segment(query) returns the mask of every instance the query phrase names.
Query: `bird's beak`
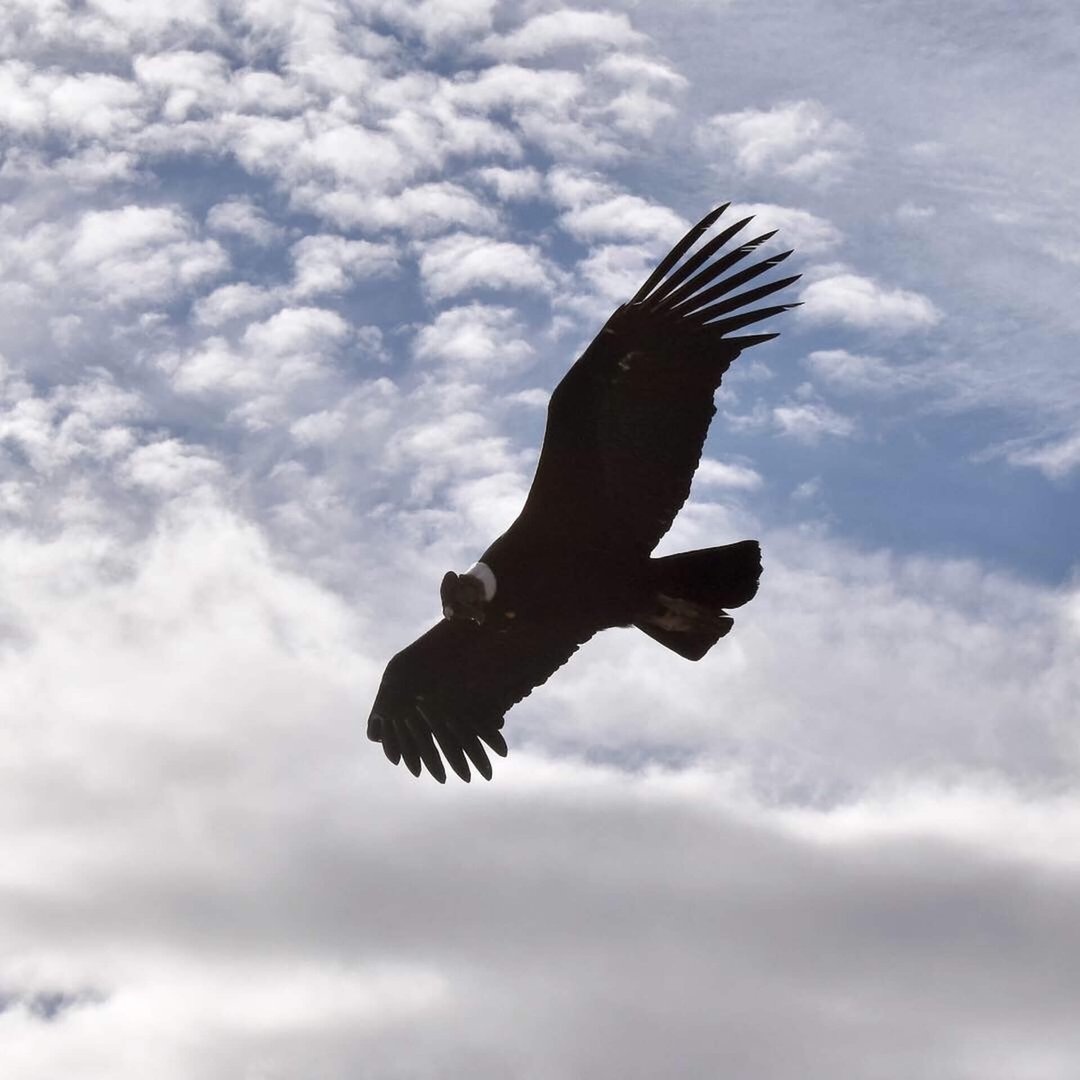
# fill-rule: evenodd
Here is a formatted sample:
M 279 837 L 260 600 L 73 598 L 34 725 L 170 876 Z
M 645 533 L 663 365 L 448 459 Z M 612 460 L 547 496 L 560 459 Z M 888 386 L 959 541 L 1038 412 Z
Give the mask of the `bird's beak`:
M 454 620 L 470 621 L 481 626 L 485 619 L 485 603 L 482 584 L 465 575 L 459 576 L 448 572 L 441 587 L 443 616 L 447 619 Z
M 486 618 L 481 605 L 477 605 L 459 602 L 456 609 L 447 604 L 443 608 L 443 615 L 445 619 L 450 620 L 455 619 L 472 621 L 481 626 Z
M 459 610 L 464 617 L 474 622 L 478 625 L 482 625 L 485 619 L 485 614 L 483 602 L 466 602 L 460 605 Z

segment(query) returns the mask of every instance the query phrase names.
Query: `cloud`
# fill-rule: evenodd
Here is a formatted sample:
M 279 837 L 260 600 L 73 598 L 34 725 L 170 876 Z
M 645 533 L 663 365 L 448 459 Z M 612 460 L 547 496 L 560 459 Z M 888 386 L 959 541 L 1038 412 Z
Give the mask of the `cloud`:
M 641 245 L 602 245 L 593 249 L 578 265 L 578 271 L 597 294 L 605 307 L 612 303 L 622 303 L 634 294 L 646 278 L 654 265 L 654 257 L 651 248 Z M 598 306 L 596 310 L 598 317 L 604 308 Z
M 401 24 L 420 34 L 424 41 L 432 46 L 442 47 L 490 30 L 496 0 L 406 0 L 380 4 L 380 15 L 389 15 Z
M 54 386 L 44 393 L 37 393 L 19 371 L 0 364 L 0 444 L 17 448 L 34 472 L 50 475 L 82 459 L 87 462 L 108 460 L 124 453 L 135 442 L 130 423 L 146 413 L 146 402 L 136 391 L 116 385 L 109 372 L 100 369 L 89 371 L 79 383 Z
M 677 108 L 670 103 L 653 96 L 649 89 L 627 90 L 614 98 L 610 103 L 607 110 L 615 127 L 625 133 L 644 139 L 652 136 L 660 124 L 677 116 Z
M 361 240 L 348 240 L 343 237 L 323 234 L 306 236 L 291 247 L 295 276 L 291 291 L 295 297 L 305 300 L 320 294 L 345 292 L 357 279 L 393 275 L 398 269 L 398 253 L 394 245 L 373 243 Z
M 1036 446 L 1027 446 L 1008 451 L 1006 457 L 1010 464 L 1038 469 L 1051 479 L 1063 479 L 1080 466 L 1080 434 L 1073 434 L 1062 439 L 1045 442 Z
M 462 186 L 454 183 L 428 183 L 408 188 L 394 195 L 373 195 L 341 187 L 330 190 L 302 189 L 297 198 L 298 203 L 309 208 L 341 228 L 366 227 L 380 229 L 396 229 L 413 236 L 428 236 L 456 228 L 495 229 L 499 221 L 497 213 Z
M 290 433 L 297 442 L 304 446 L 329 445 L 339 440 L 345 432 L 348 418 L 341 408 L 310 413 L 292 422 L 289 428 Z
M 181 353 L 163 353 L 158 360 L 159 366 L 169 377 L 176 392 L 183 395 L 224 394 L 241 397 L 250 394 L 249 409 L 267 405 L 261 396 L 287 394 L 301 384 L 327 376 L 332 369 L 334 358 L 353 331 L 348 322 L 333 310 L 308 306 L 282 308 L 264 321 L 246 324 L 237 342 L 222 336 L 208 337 L 195 348 Z
M 715 115 L 698 128 L 698 139 L 703 148 L 714 153 L 731 152 L 739 169 L 749 174 L 776 173 L 790 179 L 814 182 L 827 182 L 837 179 L 845 170 L 854 155 L 858 140 L 855 130 L 848 124 L 831 116 L 829 110 L 818 101 L 803 100 L 766 109 L 751 109 Z
M 493 431 L 486 413 L 461 407 L 451 411 L 444 405 L 441 412 L 433 410 L 421 415 L 394 431 L 386 447 L 386 465 L 409 476 L 409 498 L 422 505 L 432 502 L 435 492 L 445 492 L 448 500 L 453 501 L 453 491 L 464 484 L 500 473 L 513 471 L 518 464 L 511 452 L 508 439 Z M 502 523 L 503 529 L 511 523 L 508 519 Z
M 63 285 L 82 294 L 89 303 L 102 302 L 111 307 L 147 305 L 169 301 L 220 275 L 229 265 L 228 255 L 215 240 L 198 239 L 192 218 L 175 206 L 148 207 L 130 204 L 118 210 L 88 211 L 70 223 L 41 223 L 30 230 L 16 248 L 19 279 L 28 280 L 42 292 Z
M 919 385 L 923 380 L 918 373 L 893 366 L 881 358 L 870 355 L 853 354 L 843 349 L 813 350 L 804 361 L 814 374 L 835 389 L 855 393 L 885 394 Z
M 821 476 L 815 476 L 797 485 L 791 492 L 791 500 L 798 502 L 807 502 L 820 496 L 823 490 L 824 486 Z
M 788 1080 L 858 1074 L 868 1059 L 886 1058 L 908 1077 L 1021 1076 L 1036 1062 L 1071 1063 L 1080 1054 L 1071 1002 L 1080 990 L 1073 967 L 1052 962 L 1075 944 L 1077 883 L 1071 860 L 1080 807 L 1072 791 L 1021 793 L 992 776 L 950 784 L 931 774 L 904 785 L 886 777 L 841 800 L 797 799 L 738 764 L 626 767 L 552 756 L 518 719 L 514 751 L 490 789 L 422 787 L 386 764 L 356 726 L 378 677 L 388 627 L 281 563 L 262 531 L 210 496 L 167 503 L 149 537 L 119 548 L 107 533 L 49 541 L 19 533 L 0 538 L 7 637 L 21 643 L 0 655 L 0 690 L 18 754 L 3 757 L 3 830 L 9 861 L 4 916 L 17 944 L 0 966 L 9 1072 L 18 1080 L 62 1071 L 72 1060 L 121 1080 L 145 1075 L 145 1057 L 129 1050 L 154 1016 L 154 1056 L 172 1072 L 223 1080 L 254 1059 L 344 1079 L 361 1059 L 374 1071 L 463 1071 L 489 1078 L 540 1067 L 557 1075 L 662 1075 L 674 1037 L 687 1072 L 706 1076 L 736 1055 L 748 1074 Z M 885 670 L 910 680 L 911 696 L 894 710 L 940 728 L 956 716 L 916 713 L 929 679 L 942 676 L 957 696 L 971 691 L 969 663 L 991 670 L 1015 639 L 1005 628 L 974 639 L 955 602 L 1013 610 L 1027 631 L 1048 632 L 1030 597 L 942 567 L 909 565 L 896 577 L 875 558 L 847 558 L 824 547 L 799 568 L 767 563 L 770 587 L 792 620 L 780 638 L 739 625 L 749 656 L 727 660 L 704 694 L 711 729 L 776 731 L 753 674 L 762 656 L 792 711 L 813 710 L 808 737 L 836 694 L 855 694 L 860 708 L 888 698 L 871 687 L 892 647 L 901 651 Z M 843 730 L 867 755 L 907 730 L 866 711 Z M 638 691 L 653 665 L 623 666 L 604 692 Z M 919 574 L 942 586 L 940 607 L 921 608 Z M 840 768 L 837 715 L 819 748 Z M 793 663 L 789 645 L 803 636 L 824 651 Z M 671 973 L 663 1010 L 656 1007 L 656 972 Z M 818 624 L 805 617 L 816 606 L 844 615 Z M 992 748 L 996 708 L 977 737 Z M 45 1001 L 62 1016 L 44 1023 Z M 919 639 L 937 620 L 942 636 Z M 464 836 L 470 872 L 461 873 Z
M 591 242 L 602 240 L 654 241 L 658 244 L 670 246 L 688 227 L 688 223 L 669 208 L 623 191 L 596 172 L 556 165 L 546 177 L 551 199 L 563 210 L 559 220 L 563 228 L 577 239 Z
M 490 789 L 423 787 L 387 765 L 358 728 L 392 639 L 408 629 L 289 570 L 259 528 L 205 493 L 167 503 L 146 538 L 122 544 L 103 530 L 49 540 L 24 533 L 2 535 L 4 638 L 0 684 L 12 748 L 3 761 L 4 845 L 11 855 L 4 913 L 18 946 L 2 962 L 9 1069 L 20 1080 L 82 1061 L 121 1080 L 145 1074 L 145 1061 L 127 1050 L 153 1011 L 156 1056 L 179 1076 L 197 1066 L 212 1080 L 255 1058 L 346 1078 L 361 1058 L 373 1069 L 466 1069 L 483 1078 L 538 1066 L 563 1075 L 661 1073 L 676 1035 L 685 1067 L 704 1075 L 737 1053 L 750 1074 L 788 1079 L 857 1074 L 868 1057 L 885 1055 L 909 1076 L 1020 1075 L 1036 1055 L 1070 1063 L 1080 1053 L 1071 1006 L 1076 972 L 1051 962 L 1076 936 L 1077 881 L 1070 859 L 1080 808 L 1069 788 L 1020 791 L 992 771 L 957 781 L 943 776 L 957 761 L 1039 760 L 1051 717 L 1076 681 L 1045 593 L 953 565 L 914 561 L 899 566 L 797 536 L 766 539 L 765 603 L 785 620 L 743 615 L 714 670 L 696 667 L 660 724 L 648 720 L 671 677 L 652 641 L 581 656 L 544 693 L 547 704 L 513 716 L 513 752 Z M 571 747 L 593 740 L 608 753 L 653 739 L 713 749 L 676 765 L 586 762 L 544 734 L 567 735 L 592 716 Z M 952 705 L 972 694 L 985 710 L 975 732 Z M 656 1010 L 655 972 L 674 971 L 665 1009 Z M 63 1022 L 44 1024 L 34 1002 L 63 1002 Z M 461 874 L 461 837 L 468 837 L 470 874 Z M 898 758 L 917 778 L 890 774 Z M 638 707 L 606 710 L 624 695 Z M 1063 647 L 1055 667 L 1042 647 Z M 1026 985 L 1022 1009 L 1010 987 Z M 894 699 L 884 678 L 907 690 Z
M 560 222 L 567 232 L 581 240 L 641 240 L 663 238 L 672 242 L 687 228 L 684 220 L 666 207 L 656 206 L 636 196 L 626 195 L 613 195 L 602 200 L 570 209 L 561 215 Z
M 702 458 L 694 477 L 694 485 L 752 491 L 760 488 L 764 482 L 762 476 L 754 469 L 744 465 L 723 462 L 708 458 Z
M 542 191 L 542 180 L 538 171 L 530 167 L 515 169 L 493 166 L 478 170 L 477 175 L 481 181 L 492 188 L 500 200 L 511 201 L 530 199 L 539 197 Z
M 443 91 L 448 99 L 458 105 L 489 113 L 499 109 L 513 109 L 518 117 L 526 114 L 516 110 L 537 110 L 564 113 L 573 108 L 587 88 L 583 75 L 571 71 L 555 69 L 537 69 L 511 64 L 498 64 L 476 73 L 475 77 L 461 79 Z
M 110 74 L 94 73 L 65 74 L 57 70 L 39 71 L 26 61 L 11 60 L 0 66 L 0 124 L 20 135 L 41 139 L 51 132 L 77 141 L 110 139 L 133 131 L 143 120 L 141 93 L 134 83 Z
M 414 348 L 417 356 L 425 360 L 441 360 L 465 371 L 496 377 L 527 367 L 533 355 L 533 349 L 523 337 L 523 328 L 514 310 L 510 308 L 474 303 L 442 311 L 433 323 L 422 328 L 418 334 Z
M 800 402 L 774 407 L 772 411 L 773 418 L 780 431 L 784 434 L 804 443 L 814 443 L 824 435 L 839 437 L 851 437 L 855 431 L 855 424 L 850 418 L 838 413 L 821 402 Z
M 895 215 L 898 220 L 905 223 L 917 223 L 927 221 L 936 216 L 936 209 L 932 206 L 923 205 L 906 200 L 896 208 Z
M 556 165 L 546 177 L 551 195 L 556 204 L 566 209 L 573 209 L 605 201 L 619 190 L 598 173 Z
M 58 49 L 66 49 L 73 53 L 83 51 L 112 58 L 118 55 L 137 54 L 144 49 L 157 50 L 212 32 L 216 27 L 218 12 L 212 0 L 193 0 L 181 10 L 159 7 L 141 12 L 131 3 L 104 0 L 70 12 L 54 0 L 46 0 L 43 4 L 35 5 L 35 19 L 21 26 L 29 52 L 51 56 Z
M 43 151 L 13 145 L 0 168 L 0 175 L 7 179 L 16 179 L 33 185 L 39 190 L 44 190 L 53 185 L 61 186 L 67 191 L 80 191 L 95 190 L 110 183 L 133 182 L 138 176 L 136 155 L 126 151 L 108 151 L 99 146 L 91 145 L 52 160 Z
M 137 80 L 159 98 L 161 113 L 168 121 L 183 121 L 193 112 L 212 110 L 226 99 L 230 70 L 227 60 L 217 53 L 179 50 L 163 54 L 136 57 L 133 65 Z
M 535 16 L 518 29 L 502 36 L 489 38 L 484 47 L 490 54 L 505 59 L 534 58 L 557 49 L 585 46 L 591 49 L 628 48 L 642 43 L 646 40 L 642 34 L 634 30 L 628 18 L 623 14 L 589 11 L 569 8 Z
M 419 172 L 424 155 L 434 162 L 435 147 L 425 154 L 415 154 L 392 134 L 353 123 L 335 123 L 331 120 L 298 145 L 297 170 L 310 174 L 324 174 L 358 189 L 378 190 L 407 183 Z
M 550 392 L 539 388 L 529 388 L 507 396 L 505 400 L 534 409 L 546 409 L 550 399 Z
M 237 282 L 221 286 L 197 300 L 193 306 L 193 316 L 197 322 L 209 327 L 217 327 L 234 320 L 242 320 L 263 315 L 278 305 L 280 290 L 255 285 L 245 282 Z
M 795 249 L 801 255 L 817 254 L 831 249 L 842 241 L 842 234 L 831 222 L 807 211 L 796 208 L 762 203 L 734 203 L 724 217 L 734 221 L 750 215 L 755 219 L 751 227 L 755 230 L 779 230 L 778 242 Z
M 443 299 L 477 289 L 504 289 L 550 293 L 554 286 L 554 272 L 536 245 L 525 245 L 462 233 L 456 233 L 423 245 L 419 259 L 420 273 L 426 292 L 435 299 Z
M 205 483 L 220 482 L 224 477 L 224 471 L 220 463 L 195 448 L 186 445 L 178 439 L 168 439 L 138 447 L 129 457 L 124 466 L 124 471 L 129 482 L 140 487 L 172 496 L 192 490 Z
M 649 57 L 624 53 L 616 53 L 606 57 L 597 64 L 596 70 L 613 79 L 633 85 L 661 85 L 679 89 L 684 88 L 688 83 L 686 77 L 667 65 Z
M 267 246 L 281 240 L 284 235 L 284 230 L 270 222 L 252 200 L 245 198 L 237 198 L 213 205 L 207 213 L 206 222 L 207 228 L 214 232 L 238 236 L 260 246 Z
M 583 160 L 600 160 L 623 154 L 626 141 L 647 137 L 672 108 L 662 95 L 674 84 L 656 60 L 578 73 L 536 63 L 549 49 L 606 42 L 605 48 L 644 40 L 624 15 L 570 10 L 540 15 L 502 37 L 487 39 L 500 55 L 526 57 L 530 66 L 502 63 L 440 76 L 413 57 L 409 78 L 382 78 L 392 52 L 391 39 L 358 24 L 353 11 L 334 3 L 320 9 L 304 5 L 288 18 L 272 6 L 247 5 L 236 16 L 256 39 L 274 42 L 283 57 L 280 71 L 233 64 L 215 46 L 215 14 L 208 6 L 191 15 L 196 35 L 161 51 L 148 45 L 155 35 L 180 31 L 181 19 L 137 25 L 109 17 L 75 19 L 88 39 L 106 31 L 121 52 L 137 36 L 148 43 L 133 59 L 134 78 L 40 72 L 24 61 L 5 67 L 6 121 L 28 139 L 44 138 L 49 131 L 104 141 L 113 168 L 130 168 L 129 154 L 177 159 L 205 154 L 236 160 L 246 171 L 269 179 L 297 210 L 312 212 L 340 228 L 379 227 L 429 234 L 453 226 L 492 229 L 492 214 L 448 177 L 462 164 L 503 166 L 522 160 L 528 144 Z M 469 47 L 491 24 L 492 5 L 481 0 L 433 1 L 420 5 L 379 2 L 377 17 L 440 48 L 451 42 Z M 415 224 L 417 199 L 431 203 Z
M 280 116 L 298 113 L 311 99 L 310 88 L 276 72 L 264 70 L 241 69 L 232 73 L 229 89 L 232 100 L 240 113 Z
M 678 658 L 656 650 L 653 643 L 630 634 L 601 636 L 546 689 L 543 710 L 527 705 L 515 713 L 542 745 L 578 746 L 594 760 L 639 760 L 685 763 L 687 756 L 739 761 L 751 770 L 765 797 L 809 805 L 849 801 L 878 782 L 904 789 L 915 778 L 947 785 L 965 776 L 995 776 L 1035 796 L 1074 772 L 1076 750 L 1058 718 L 1079 676 L 1066 663 L 1077 630 L 1066 614 L 1070 595 L 1057 590 L 1034 588 L 971 562 L 900 556 L 887 550 L 863 552 L 805 523 L 788 531 L 761 528 L 733 506 L 690 502 L 659 553 L 699 548 L 726 538 L 761 537 L 765 569 L 758 597 L 739 613 L 725 649 L 713 649 L 707 676 L 688 683 Z M 1014 659 L 1023 640 L 1023 660 Z
M 800 298 L 805 306 L 800 311 L 801 316 L 813 322 L 841 322 L 860 329 L 878 329 L 901 333 L 933 327 L 942 320 L 942 313 L 927 297 L 909 290 L 887 288 L 864 276 L 844 271 L 837 271 L 813 281 L 804 288 Z
M 257 352 L 284 355 L 300 353 L 316 355 L 322 352 L 325 348 L 343 340 L 349 333 L 349 326 L 340 315 L 330 310 L 312 307 L 294 307 L 281 310 L 265 322 L 249 326 L 244 333 L 244 342 Z

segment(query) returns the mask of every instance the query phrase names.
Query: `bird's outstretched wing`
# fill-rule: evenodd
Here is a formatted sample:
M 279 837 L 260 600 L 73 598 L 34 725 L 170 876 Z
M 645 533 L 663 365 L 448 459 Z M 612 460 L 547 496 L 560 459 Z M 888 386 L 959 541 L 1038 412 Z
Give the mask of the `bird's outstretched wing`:
M 689 493 L 715 408 L 712 399 L 725 371 L 744 348 L 775 338 L 777 333 L 738 334 L 743 329 L 798 305 L 790 303 L 759 306 L 760 301 L 797 281 L 797 275 L 750 286 L 751 282 L 786 260 L 790 250 L 741 266 L 774 232 L 753 237 L 724 250 L 753 218 L 737 220 L 691 254 L 691 250 L 727 207 L 707 214 L 665 257 L 635 296 L 619 308 L 557 387 L 550 401 L 543 448 L 523 516 L 542 532 L 545 522 L 572 522 L 577 544 L 605 549 L 615 547 L 637 555 L 649 553 L 668 530 Z
M 423 766 L 442 783 L 447 779 L 442 756 L 463 780 L 470 780 L 470 764 L 488 780 L 493 772 L 484 744 L 501 757 L 508 751 L 500 730 L 507 710 L 548 679 L 599 627 L 566 623 L 522 625 L 499 630 L 462 620 L 442 620 L 391 659 L 387 666 L 368 723 L 368 738 L 381 743 L 388 759 L 396 765 L 401 759 L 416 777 Z

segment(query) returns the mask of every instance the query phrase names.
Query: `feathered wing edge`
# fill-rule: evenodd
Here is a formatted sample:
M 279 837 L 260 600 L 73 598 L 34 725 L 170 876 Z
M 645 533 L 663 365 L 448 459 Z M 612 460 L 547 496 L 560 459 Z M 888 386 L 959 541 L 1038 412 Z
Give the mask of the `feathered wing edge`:
M 419 778 L 423 766 L 442 784 L 447 778 L 439 750 L 457 775 L 467 782 L 471 779 L 469 763 L 487 780 L 492 779 L 492 767 L 485 748 L 504 758 L 509 750 L 500 730 L 504 721 L 503 717 L 493 717 L 490 725 L 477 724 L 474 719 L 472 729 L 428 707 L 419 701 L 414 701 L 402 709 L 381 711 L 377 702 L 369 718 L 368 738 L 381 743 L 386 757 L 394 765 L 403 760 L 410 773 Z
M 471 781 L 470 765 L 488 781 L 493 773 L 487 750 L 505 758 L 508 747 L 501 732 L 507 710 L 549 679 L 595 631 L 594 626 L 549 632 L 486 633 L 469 624 L 443 620 L 391 659 L 387 666 L 368 721 L 368 738 L 382 744 L 386 757 L 395 765 L 402 761 L 415 777 L 425 769 L 441 783 L 447 778 L 443 757 L 460 779 Z
M 773 230 L 744 241 L 734 249 L 715 258 L 723 247 L 754 219 L 750 215 L 725 228 L 684 261 L 679 263 L 731 204 L 724 204 L 703 217 L 669 252 L 630 301 L 630 306 L 642 308 L 664 320 L 676 319 L 682 328 L 697 330 L 740 350 L 777 337 L 775 332 L 730 337 L 726 335 L 801 305 L 797 302 L 741 310 L 794 283 L 802 275 L 795 275 L 773 281 L 730 295 L 737 289 L 784 262 L 792 253 L 792 248 L 721 277 L 776 234 Z

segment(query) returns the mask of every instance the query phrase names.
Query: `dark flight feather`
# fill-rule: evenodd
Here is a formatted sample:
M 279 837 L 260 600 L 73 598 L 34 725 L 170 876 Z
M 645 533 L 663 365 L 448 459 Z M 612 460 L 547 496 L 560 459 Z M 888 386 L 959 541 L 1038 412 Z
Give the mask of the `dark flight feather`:
M 486 780 L 492 777 L 491 765 L 482 743 L 502 757 L 508 750 L 500 731 L 505 713 L 557 670 L 599 627 L 537 626 L 501 633 L 473 623 L 443 619 L 389 662 L 369 720 L 368 737 L 381 742 L 390 761 L 398 751 L 413 775 L 419 775 L 421 762 L 440 783 L 447 778 L 435 742 L 456 774 L 469 781 L 470 763 Z
M 657 267 L 632 299 L 630 303 L 639 303 L 668 272 L 700 237 L 724 212 L 730 204 L 726 203 L 707 214 L 679 241 Z
M 675 291 L 700 267 L 710 259 L 730 239 L 751 221 L 753 217 L 746 217 L 724 230 L 673 271 L 664 282 L 649 295 L 649 304 L 655 308 L 661 301 L 668 300 L 668 307 L 678 302 L 679 295 L 690 295 L 699 287 L 695 283 L 696 279 L 692 279 L 675 295 Z M 766 234 L 756 240 L 744 245 L 736 253 L 726 256 L 727 260 L 736 261 L 772 234 Z M 705 272 L 707 280 L 711 280 L 717 271 L 715 267 Z

